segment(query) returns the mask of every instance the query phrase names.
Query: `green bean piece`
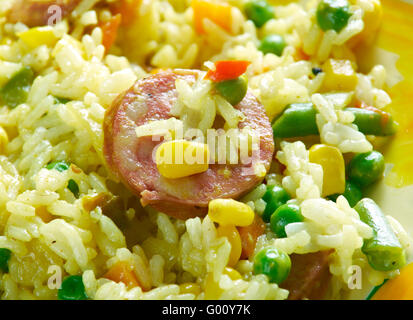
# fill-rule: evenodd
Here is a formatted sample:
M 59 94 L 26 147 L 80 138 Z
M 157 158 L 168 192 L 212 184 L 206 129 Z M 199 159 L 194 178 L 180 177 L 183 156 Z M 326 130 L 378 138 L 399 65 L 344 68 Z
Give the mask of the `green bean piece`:
M 282 205 L 286 203 L 287 201 L 291 199 L 290 195 L 288 194 L 286 190 L 279 186 L 269 186 L 268 185 L 267 190 L 262 199 L 266 202 L 266 205 L 264 211 L 262 215 L 262 219 L 266 222 L 270 222 L 271 217 L 276 210 Z
M 23 103 L 26 102 L 30 88 L 34 78 L 34 73 L 30 67 L 24 67 L 13 76 L 4 86 L 0 92 L 0 96 L 3 102 L 11 108 L 14 108 Z
M 290 272 L 291 268 L 291 261 L 288 255 L 282 251 L 271 247 L 267 247 L 258 252 L 254 259 L 254 264 L 253 268 L 254 274 L 262 274 L 266 275 L 271 283 L 275 283 L 279 284 L 283 282 L 288 276 Z
M 359 108 L 346 108 L 345 111 L 350 111 L 354 114 L 355 118 L 354 122 L 352 122 L 358 126 L 359 131 L 367 135 L 384 136 L 389 136 L 395 134 L 398 126 L 390 114 L 382 111 L 377 110 L 377 111 L 367 109 Z
M 245 96 L 247 92 L 248 88 L 248 82 L 246 76 L 242 76 L 236 79 L 222 81 L 215 83 L 215 87 L 219 94 L 223 97 L 230 103 L 234 106 L 241 102 Z
M 280 116 L 274 120 L 272 127 L 273 129 L 274 137 L 281 138 L 288 138 L 312 135 L 318 135 L 319 133 L 316 123 L 316 117 L 317 111 L 312 103 L 298 103 L 288 105 Z M 389 113 L 381 112 L 377 112 L 372 110 L 359 108 L 347 108 L 343 109 L 352 112 L 355 116 L 354 124 L 358 126 L 359 131 L 367 135 L 386 136 L 393 135 L 396 131 L 398 126 Z
M 79 196 L 79 187 L 75 180 L 71 179 L 68 182 L 67 188 L 71 191 L 76 198 L 80 197 Z
M 301 210 L 298 205 L 294 204 L 287 203 L 278 207 L 276 211 L 271 215 L 270 223 L 271 229 L 278 238 L 283 238 L 287 237 L 285 229 L 286 226 L 291 223 L 301 222 L 305 219 L 301 214 Z
M 382 284 L 375 286 L 372 290 L 368 295 L 365 300 L 371 300 L 372 298 L 375 294 L 388 280 L 389 279 L 385 279 Z
M 366 198 L 360 200 L 354 208 L 358 213 L 361 220 L 372 228 L 373 232 L 373 238 L 365 239 L 362 247 L 362 251 L 366 256 L 371 267 L 376 270 L 381 271 L 391 271 L 399 269 L 406 263 L 405 252 L 403 248 L 384 215 L 379 207 L 372 199 Z
M 278 56 L 281 56 L 287 44 L 282 36 L 275 34 L 268 36 L 261 40 L 261 42 L 258 48 L 259 50 L 265 54 L 270 53 L 274 54 Z
M 67 162 L 63 160 L 64 161 L 57 161 L 49 163 L 46 167 L 48 170 L 52 170 L 54 169 L 60 172 L 62 172 L 69 169 L 70 167 L 70 163 Z
M 317 22 L 319 26 L 323 31 L 334 30 L 337 32 L 339 32 L 346 27 L 351 16 L 349 1 L 345 0 L 321 0 L 317 8 L 316 17 L 317 15 Z
M 84 300 L 88 299 L 87 295 L 86 294 L 84 285 L 82 280 L 82 276 L 77 275 L 73 275 L 65 278 L 62 283 L 61 287 L 58 291 L 58 299 L 61 300 Z
M 313 135 L 318 135 L 319 133 L 316 123 L 316 116 L 317 112 L 312 103 L 299 103 L 295 104 L 291 104 L 287 106 L 281 116 L 276 119 L 273 123 L 272 127 L 273 129 L 274 137 L 283 138 L 304 136 Z
M 0 248 L 0 270 L 2 270 L 4 272 L 8 272 L 9 270 L 8 266 L 8 262 L 11 256 L 11 252 L 9 249 L 5 248 Z
M 259 28 L 263 26 L 267 21 L 273 18 L 274 18 L 274 8 L 265 0 L 253 0 L 246 3 L 244 8 L 245 10 L 246 15 L 248 19 L 253 21 L 256 27 Z
M 385 163 L 383 155 L 379 151 L 373 151 L 356 155 L 350 162 L 348 168 L 348 176 L 350 180 L 354 183 L 363 188 L 369 186 L 377 181 L 382 178 L 385 167 Z

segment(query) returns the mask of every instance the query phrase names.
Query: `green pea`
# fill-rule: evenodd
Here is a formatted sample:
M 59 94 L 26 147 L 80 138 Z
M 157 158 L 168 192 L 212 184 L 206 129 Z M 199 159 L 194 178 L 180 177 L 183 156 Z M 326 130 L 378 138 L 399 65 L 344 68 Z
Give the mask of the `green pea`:
M 238 77 L 240 78 L 230 80 L 222 81 L 215 83 L 215 87 L 218 92 L 222 96 L 230 103 L 234 106 L 241 102 L 245 96 L 247 92 L 248 88 L 248 82 L 245 76 Z
M 342 194 L 347 200 L 350 206 L 353 207 L 362 199 L 363 195 L 362 191 L 358 186 L 358 185 L 350 181 L 346 181 L 344 194 Z M 331 200 L 336 201 L 338 197 L 341 194 L 335 194 L 328 197 Z
M 30 67 L 24 67 L 13 76 L 4 86 L 0 92 L 0 96 L 3 102 L 11 108 L 14 108 L 23 103 L 26 102 L 30 88 L 34 78 L 34 73 Z
M 373 200 L 368 198 L 364 198 L 358 202 L 354 208 L 360 216 L 360 220 L 371 227 L 373 233 L 372 237 L 364 239 L 362 248 L 361 249 L 366 256 L 369 263 L 372 268 L 379 271 L 393 271 L 399 269 L 405 265 L 406 261 L 406 254 L 404 249 L 385 216 L 378 205 Z
M 269 20 L 273 18 L 274 18 L 274 9 L 267 1 L 263 0 L 253 0 L 246 3 L 244 8 L 245 10 L 246 15 L 248 19 L 253 21 L 256 27 L 260 28 L 261 27 Z
M 48 170 L 52 170 L 54 169 L 60 172 L 62 172 L 68 170 L 71 164 L 65 161 L 56 161 L 54 162 L 49 163 L 46 167 Z
M 79 187 L 75 180 L 71 179 L 68 182 L 67 188 L 71 191 L 76 198 L 80 197 L 79 196 Z
M 62 283 L 61 287 L 58 291 L 58 299 L 61 300 L 84 300 L 88 299 L 82 279 L 82 277 L 78 275 L 73 275 L 65 278 Z
M 301 211 L 299 206 L 295 204 L 284 204 L 279 207 L 271 216 L 270 223 L 271 229 L 278 238 L 283 238 L 287 237 L 285 230 L 285 228 L 288 224 L 298 222 L 302 222 L 305 218 L 301 215 Z
M 351 16 L 349 2 L 346 0 L 321 0 L 317 8 L 316 17 L 317 15 L 317 22 L 319 26 L 323 31 L 332 30 L 339 32 L 346 27 Z
M 0 248 L 0 270 L 2 270 L 4 272 L 8 272 L 9 270 L 8 266 L 8 262 L 11 256 L 11 252 L 9 249 L 5 248 Z
M 273 130 L 273 134 L 275 138 L 279 138 L 298 137 L 312 135 L 318 135 L 319 133 L 318 128 L 316 123 L 316 119 L 317 111 L 312 103 L 298 103 L 294 104 L 287 105 L 282 114 L 274 120 L 272 126 Z
M 281 56 L 285 47 L 286 47 L 286 43 L 283 37 L 279 35 L 273 34 L 275 35 L 270 35 L 261 40 L 261 42 L 258 48 L 261 51 L 265 54 L 270 53 L 274 54 L 278 56 Z
M 275 283 L 279 284 L 283 282 L 288 276 L 290 272 L 291 266 L 291 261 L 288 255 L 282 251 L 272 247 L 268 247 L 261 250 L 254 258 L 254 264 L 253 268 L 254 274 L 262 274 L 266 275 L 271 283 Z
M 286 190 L 279 186 L 269 186 L 268 185 L 267 190 L 262 199 L 266 202 L 266 206 L 262 215 L 264 222 L 270 222 L 271 215 L 282 205 L 286 203 L 287 201 L 291 199 L 290 195 L 288 194 Z
M 384 171 L 385 166 L 384 157 L 380 152 L 376 151 L 372 151 L 370 152 L 364 153 L 356 155 L 350 162 L 348 171 L 349 173 L 349 179 L 354 183 L 363 188 L 368 186 L 379 180 L 382 176 Z

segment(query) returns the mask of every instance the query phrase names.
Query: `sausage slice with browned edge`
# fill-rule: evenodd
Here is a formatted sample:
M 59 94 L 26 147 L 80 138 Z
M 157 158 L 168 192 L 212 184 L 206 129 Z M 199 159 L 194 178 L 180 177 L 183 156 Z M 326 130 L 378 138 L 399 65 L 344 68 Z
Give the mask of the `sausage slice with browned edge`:
M 289 290 L 288 300 L 301 300 L 303 299 L 318 300 L 324 299 L 330 282 L 331 276 L 329 269 L 329 257 L 333 250 L 326 250 L 313 253 L 303 254 L 294 254 L 290 255 L 291 263 L 292 265 L 290 273 L 288 277 L 281 285 L 281 287 Z
M 18 23 L 19 22 L 23 23 L 30 27 L 42 26 L 55 23 L 62 19 L 72 12 L 80 2 L 80 0 L 15 0 L 11 9 L 10 9 L 8 18 L 10 22 Z
M 185 219 L 197 216 L 204 216 L 207 212 L 208 202 L 216 198 L 236 198 L 246 193 L 259 183 L 263 179 L 254 175 L 246 175 L 244 169 L 251 167 L 251 164 L 237 164 L 233 165 L 217 164 L 210 164 L 207 171 L 187 177 L 176 179 L 168 179 L 160 175 L 152 156 L 154 150 L 161 142 L 153 141 L 152 137 L 136 137 L 135 128 L 149 121 L 167 119 L 171 117 L 170 110 L 177 98 L 175 83 L 176 79 L 181 78 L 192 83 L 201 73 L 197 71 L 187 70 L 159 73 L 136 82 L 132 87 L 117 98 L 111 107 L 106 113 L 104 123 L 104 156 L 110 169 L 132 192 L 141 197 L 141 202 L 144 206 L 149 205 L 160 211 L 180 219 Z M 248 92 L 243 100 L 235 107 L 245 115 L 245 119 L 239 123 L 239 129 L 249 126 L 259 136 L 260 160 L 268 171 L 274 150 L 274 141 L 270 123 L 263 107 L 253 94 Z

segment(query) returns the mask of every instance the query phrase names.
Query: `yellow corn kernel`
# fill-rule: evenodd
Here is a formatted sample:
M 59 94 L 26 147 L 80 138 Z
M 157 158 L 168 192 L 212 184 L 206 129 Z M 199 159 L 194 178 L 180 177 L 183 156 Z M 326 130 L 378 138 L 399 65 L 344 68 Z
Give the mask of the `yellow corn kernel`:
M 208 214 L 211 220 L 222 225 L 248 226 L 253 222 L 254 218 L 254 212 L 249 206 L 244 203 L 231 199 L 215 199 L 209 202 L 209 207 Z
M 196 296 L 200 294 L 201 293 L 201 289 L 199 285 L 195 283 L 184 283 L 180 285 L 179 284 L 180 290 L 180 294 L 193 294 Z
M 323 81 L 322 90 L 323 92 L 338 91 L 350 91 L 354 90 L 356 86 L 358 81 L 356 73 L 350 60 L 341 60 L 329 59 L 323 64 L 322 69 L 325 73 L 325 77 Z
M 406 266 L 402 268 L 399 275 L 394 278 L 389 280 L 376 292 L 372 298 L 372 300 L 413 300 L 413 263 L 411 263 Z
M 0 128 L 0 154 L 4 154 L 6 150 L 9 140 L 7 132 L 1 127 Z
M 356 56 L 352 50 L 346 45 L 345 44 L 341 46 L 334 46 L 331 51 L 331 56 L 333 59 L 340 60 L 350 60 L 351 63 L 354 70 L 357 70 L 358 66 L 357 65 L 357 60 Z
M 353 48 L 362 43 L 367 46 L 370 46 L 374 41 L 377 35 L 377 32 L 381 25 L 383 15 L 383 11 L 380 0 L 370 0 L 373 4 L 373 10 L 369 11 L 365 11 L 363 17 L 364 27 L 363 31 L 352 38 L 348 42 L 349 48 Z
M 58 40 L 56 36 L 52 27 L 48 26 L 41 27 L 37 27 L 29 29 L 29 30 L 18 33 L 18 37 L 28 46 L 33 49 L 41 45 L 46 45 L 50 47 L 54 46 Z
M 224 290 L 220 288 L 219 283 L 214 281 L 214 278 L 213 273 L 208 273 L 205 280 L 205 299 L 208 300 L 214 300 L 219 298 L 224 291 Z M 233 281 L 242 279 L 240 273 L 232 268 L 228 267 L 226 267 L 222 273 L 230 277 Z
M 210 155 L 208 145 L 201 143 L 182 140 L 174 140 L 162 143 L 158 148 L 156 152 L 156 165 L 161 175 L 167 178 L 173 179 L 185 177 L 207 171 L 210 164 L 208 164 Z
M 233 281 L 242 279 L 242 277 L 240 273 L 236 270 L 230 267 L 226 267 L 223 273 L 229 276 Z
M 228 263 L 228 266 L 235 266 L 237 262 L 238 262 L 241 255 L 242 247 L 241 243 L 241 239 L 238 231 L 234 225 L 220 225 L 217 229 L 217 233 L 218 237 L 226 237 L 230 243 L 231 245 L 231 251 Z
M 339 149 L 335 147 L 322 144 L 316 144 L 311 147 L 309 151 L 309 158 L 310 162 L 318 164 L 322 166 L 323 170 L 323 191 L 322 193 L 323 197 L 334 194 L 339 193 L 343 193 L 345 190 L 345 162 L 342 154 Z

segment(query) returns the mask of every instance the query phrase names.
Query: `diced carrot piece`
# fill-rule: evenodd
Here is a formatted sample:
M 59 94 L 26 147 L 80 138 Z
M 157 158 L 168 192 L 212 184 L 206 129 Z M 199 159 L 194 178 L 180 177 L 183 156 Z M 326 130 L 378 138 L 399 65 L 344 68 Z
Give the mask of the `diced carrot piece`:
M 307 62 L 310 58 L 310 56 L 305 53 L 302 48 L 298 48 L 295 53 L 294 57 L 296 61 L 306 60 Z
M 36 215 L 41 218 L 43 222 L 47 223 L 53 220 L 53 215 L 51 215 L 45 206 L 39 206 L 41 207 L 37 207 L 35 211 Z
M 103 277 L 116 282 L 123 282 L 128 288 L 132 288 L 140 285 L 133 270 L 129 263 L 125 261 L 119 261 L 111 267 L 108 271 Z
M 122 18 L 121 23 L 122 26 L 127 26 L 132 24 L 136 17 L 138 11 L 141 4 L 142 0 L 120 0 L 122 1 L 115 2 L 111 7 L 111 11 L 113 15 L 115 15 L 120 14 Z
M 103 34 L 102 43 L 106 50 L 109 50 L 115 41 L 117 36 L 117 33 L 122 17 L 120 14 L 116 14 L 118 15 L 113 16 L 109 21 L 101 23 L 100 25 Z
M 82 172 L 82 171 L 79 167 L 72 163 L 70 166 L 71 170 L 75 173 L 78 174 Z
M 203 24 L 203 20 L 206 18 L 210 20 L 221 27 L 225 30 L 231 33 L 232 17 L 232 7 L 228 4 L 214 1 L 202 0 L 194 0 L 190 3 L 194 13 L 194 20 L 195 28 L 198 34 L 205 34 L 205 32 Z
M 244 227 L 238 227 L 238 229 L 241 239 L 242 248 L 241 259 L 246 259 L 250 258 L 253 254 L 256 246 L 257 238 L 263 234 L 265 230 L 265 224 L 261 218 L 261 217 L 256 214 L 254 220 L 251 225 Z
M 239 60 L 224 60 L 215 62 L 215 70 L 209 70 L 205 78 L 216 82 L 235 79 L 245 73 L 250 63 L 249 61 Z

